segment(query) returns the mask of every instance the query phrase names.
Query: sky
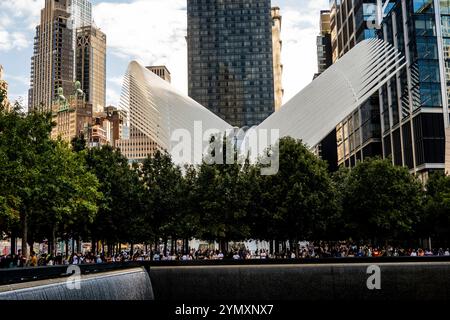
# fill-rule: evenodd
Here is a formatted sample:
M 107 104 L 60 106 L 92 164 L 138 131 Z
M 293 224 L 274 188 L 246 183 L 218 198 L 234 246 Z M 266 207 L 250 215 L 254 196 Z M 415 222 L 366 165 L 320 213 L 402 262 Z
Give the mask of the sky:
M 94 22 L 107 36 L 107 105 L 118 105 L 123 76 L 130 61 L 135 60 L 144 65 L 166 65 L 172 74 L 172 84 L 181 91 L 187 93 L 187 47 L 185 38 L 187 25 L 186 0 L 92 0 Z M 281 38 L 283 42 L 282 61 L 284 66 L 283 85 L 285 92 L 284 103 L 312 81 L 313 76 L 317 71 L 316 37 L 319 33 L 320 10 L 328 9 L 329 0 L 272 0 L 272 6 L 279 6 L 283 17 Z M 9 100 L 21 100 L 27 106 L 27 92 L 29 88 L 30 66 L 35 28 L 40 18 L 40 9 L 44 7 L 45 0 L 0 0 L 0 61 L 5 71 L 5 79 L 9 84 Z

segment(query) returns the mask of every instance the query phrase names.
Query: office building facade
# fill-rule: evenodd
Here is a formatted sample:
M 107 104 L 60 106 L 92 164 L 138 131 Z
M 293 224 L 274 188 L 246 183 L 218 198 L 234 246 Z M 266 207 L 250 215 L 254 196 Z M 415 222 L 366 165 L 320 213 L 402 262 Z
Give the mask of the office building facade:
M 70 15 L 70 24 L 69 26 L 72 30 L 73 43 L 72 46 L 75 53 L 77 46 L 77 29 L 88 26 L 92 25 L 93 18 L 92 17 L 92 5 L 90 0 L 70 0 L 68 8 Z M 76 61 L 74 58 L 74 65 L 73 67 L 75 71 L 76 65 Z
M 235 127 L 256 126 L 275 111 L 275 97 L 273 43 L 272 35 L 273 27 L 271 0 L 236 0 L 232 1 L 212 0 L 187 0 L 188 26 L 187 34 L 188 52 L 188 89 L 190 97 Z
M 89 131 L 92 123 L 93 115 L 92 105 L 85 102 L 84 96 L 79 94 L 72 87 L 73 94 L 68 95 L 66 99 L 54 100 L 52 108 L 53 121 L 55 125 L 52 129 L 51 136 L 52 139 L 57 139 L 59 138 L 69 143 L 75 138 L 82 136 L 88 139 L 89 135 Z M 65 94 L 61 92 L 63 96 Z
M 151 71 L 157 75 L 161 78 L 169 83 L 171 83 L 171 74 L 169 70 L 168 70 L 166 66 L 147 66 L 146 68 Z
M 308 146 L 318 145 L 335 127 L 337 123 L 357 107 L 361 101 L 365 101 L 378 91 L 385 83 L 401 69 L 403 62 L 402 56 L 390 45 L 379 39 L 370 39 L 357 44 L 354 48 L 305 88 L 258 126 L 247 131 L 242 141 L 247 141 L 241 146 L 248 146 L 251 150 L 240 149 L 242 155 L 248 155 L 248 150 L 254 161 L 271 143 L 275 143 L 278 138 L 289 137 L 300 139 Z M 182 93 L 138 63 L 134 61 L 130 63 L 124 78 L 121 100 L 121 108 L 127 113 L 129 122 L 147 137 L 156 142 L 172 155 L 173 162 L 180 165 L 189 164 L 201 164 L 204 160 L 205 152 L 210 146 L 208 139 L 195 139 L 195 144 L 190 137 L 201 137 L 202 132 L 224 133 L 233 129 L 232 125 L 226 122 L 206 108 Z M 254 134 L 267 136 L 267 132 L 272 133 L 266 141 L 260 140 L 255 149 L 251 141 Z M 276 174 L 269 169 L 265 174 Z M 273 129 L 278 133 L 273 136 Z
M 333 61 L 333 55 L 331 41 L 331 12 L 328 10 L 322 10 L 320 14 L 320 34 L 317 38 L 317 47 L 318 69 L 318 75 L 325 71 L 328 67 L 332 65 Z
M 375 95 L 349 115 L 336 127 L 336 137 L 337 143 L 338 165 L 343 165 L 349 167 L 354 166 L 358 161 L 362 161 L 366 158 L 374 157 L 382 155 L 382 148 L 379 103 L 378 94 Z M 332 58 L 334 63 L 357 44 L 364 40 L 376 37 L 376 29 L 374 24 L 376 11 L 376 6 L 377 0 L 330 0 L 331 12 L 330 18 L 331 32 Z
M 88 141 L 90 147 L 100 147 L 104 145 L 109 145 L 117 148 L 117 141 L 121 140 L 124 120 L 124 113 L 116 107 L 112 106 L 108 106 L 101 112 L 94 112 L 92 123 L 90 127 L 89 133 L 90 135 Z
M 106 35 L 98 29 L 93 26 L 85 26 L 76 30 L 77 37 L 76 48 L 76 80 L 81 82 L 81 88 L 86 96 L 86 102 L 92 104 L 94 112 L 102 112 L 106 105 Z
M 89 0 L 45 0 L 45 6 L 41 11 L 40 23 L 36 28 L 36 34 L 34 40 L 34 49 L 31 61 L 31 78 L 28 103 L 30 109 L 36 109 L 49 112 L 52 108 L 53 99 L 57 96 L 57 91 L 59 87 L 63 88 L 65 92 L 70 92 L 75 79 L 75 58 L 76 28 L 89 21 L 92 21 L 91 12 L 87 4 Z
M 433 170 L 450 170 L 446 164 L 446 129 L 449 125 L 450 67 L 450 2 L 433 0 L 416 1 L 408 0 L 398 0 L 383 21 L 382 28 L 379 33 L 379 37 L 390 43 L 403 53 L 407 61 L 407 67 L 380 90 L 380 97 L 381 123 L 383 139 L 383 156 L 392 158 L 394 164 L 407 167 L 425 181 Z
M 283 69 L 283 65 L 281 60 L 282 48 L 281 32 L 282 28 L 282 18 L 281 13 L 279 7 L 273 7 L 271 11 L 272 13 L 272 32 L 273 54 L 274 82 L 275 107 L 275 111 L 279 111 L 281 107 L 283 102 L 284 90 L 282 85 Z
M 331 13 L 329 10 L 322 10 L 320 13 L 320 34 L 317 38 L 317 58 L 318 72 L 314 75 L 314 79 L 316 78 L 332 65 L 332 56 L 333 54 L 331 44 L 331 23 L 330 19 Z M 337 159 L 337 153 L 336 130 L 333 130 L 329 135 L 313 148 L 313 152 L 328 163 L 329 170 L 333 172 L 338 170 Z

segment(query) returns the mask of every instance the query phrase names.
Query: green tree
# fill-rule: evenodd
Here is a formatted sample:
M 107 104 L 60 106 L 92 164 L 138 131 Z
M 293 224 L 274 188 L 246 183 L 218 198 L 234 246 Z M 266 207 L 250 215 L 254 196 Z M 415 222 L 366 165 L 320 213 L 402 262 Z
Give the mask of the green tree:
M 182 233 L 180 230 L 185 228 L 181 226 L 181 219 L 184 209 L 182 206 L 182 199 L 185 195 L 183 185 L 183 179 L 181 169 L 173 164 L 172 160 L 169 154 L 158 151 L 154 157 L 150 157 L 145 160 L 142 167 L 142 177 L 144 185 L 146 189 L 147 206 L 148 210 L 146 219 L 151 225 L 155 242 L 162 238 L 166 244 L 168 239 Z
M 197 185 L 198 173 L 194 165 L 184 167 L 184 173 L 181 181 L 180 182 L 180 200 L 179 209 L 175 225 L 174 235 L 172 240 L 176 240 L 177 237 L 184 240 L 185 245 L 184 250 L 186 252 L 188 248 L 188 240 L 195 237 L 199 234 L 200 218 L 198 201 L 196 197 L 197 193 Z
M 52 121 L 51 114 L 33 112 L 23 113 L 17 102 L 11 113 L 0 112 L 0 174 L 2 178 L 0 182 L 0 208 L 3 225 L 7 226 L 13 238 L 17 232 L 21 231 L 23 254 L 28 255 L 26 244 L 32 245 L 36 241 L 40 241 L 47 237 L 53 245 L 63 225 L 71 225 L 73 221 L 84 220 L 83 224 L 90 220 L 97 210 L 96 203 L 100 195 L 97 191 L 98 182 L 94 176 L 87 172 L 82 158 L 71 151 L 66 144 L 60 141 L 50 141 L 50 134 L 52 127 Z
M 342 186 L 343 208 L 343 218 L 348 236 L 361 239 L 400 239 L 411 236 L 421 216 L 423 201 L 423 186 L 417 178 L 410 174 L 408 168 L 394 166 L 390 160 L 369 159 L 357 164 L 352 170 Z
M 98 210 L 97 204 L 102 198 L 102 194 L 98 191 L 99 183 L 95 175 L 88 171 L 83 157 L 79 154 L 74 153 L 67 144 L 61 141 L 55 141 L 52 148 L 45 156 L 46 161 L 40 170 L 41 176 L 40 200 L 36 203 L 34 207 L 36 214 L 40 212 L 40 222 L 35 224 L 35 230 L 42 230 L 41 235 L 50 240 L 50 251 L 54 253 L 57 235 L 65 238 L 83 235 L 87 236 L 87 231 L 86 226 L 92 223 Z
M 450 177 L 441 172 L 435 172 L 430 177 L 427 183 L 426 187 L 427 201 L 426 199 L 425 210 L 423 220 L 420 225 L 419 232 L 421 236 L 430 236 L 438 238 L 440 240 L 446 240 L 450 239 Z
M 17 209 L 19 206 L 19 200 L 15 194 L 10 190 L 9 185 L 6 184 L 5 178 L 6 178 L 4 169 L 8 166 L 5 155 L 0 148 L 0 212 L 0 234 L 5 233 L 11 235 L 11 231 L 19 224 L 20 220 L 19 213 Z
M 197 192 L 197 202 L 199 206 L 199 233 L 201 238 L 209 240 L 215 240 L 219 242 L 222 250 L 226 251 L 228 246 L 229 241 L 237 241 L 249 239 L 251 236 L 251 228 L 248 222 L 247 216 L 250 198 L 250 191 L 248 184 L 246 166 L 240 165 L 233 145 L 228 139 L 219 140 L 212 136 L 211 142 L 213 147 L 210 154 L 204 160 L 203 164 L 199 167 L 196 192 Z M 227 149 L 232 157 L 233 163 L 227 160 Z M 222 163 L 216 163 L 219 159 Z M 216 155 L 216 150 L 220 153 Z
M 5 89 L 4 88 L 0 88 L 0 109 L 4 108 L 3 107 L 3 102 L 5 99 L 7 93 Z
M 140 234 L 143 227 L 138 218 L 141 213 L 141 201 L 139 192 L 139 185 L 140 181 L 137 171 L 128 165 L 128 160 L 118 151 L 109 146 L 104 146 L 101 148 L 93 148 L 88 150 L 86 154 L 86 162 L 88 167 L 96 176 L 100 183 L 99 189 L 103 196 L 99 204 L 99 211 L 90 227 L 90 233 L 94 240 L 102 240 L 107 242 L 111 249 L 114 244 L 129 242 L 135 240 L 136 235 Z
M 289 240 L 294 241 L 294 247 L 299 240 L 309 239 L 322 239 L 326 237 L 328 228 L 338 212 L 334 186 L 328 172 L 326 163 L 315 156 L 305 147 L 301 141 L 290 138 L 282 138 L 278 143 L 279 155 L 279 170 L 277 174 L 262 177 L 260 182 L 261 202 L 261 218 L 267 227 L 267 237 L 271 240 Z
M 51 117 L 51 113 L 43 114 L 32 112 L 27 114 L 22 112 L 20 104 L 16 103 L 11 113 L 3 113 L 0 117 L 0 148 L 4 160 L 4 164 L 0 169 L 1 172 L 3 189 L 7 188 L 8 192 L 8 199 L 13 199 L 14 207 L 14 212 L 18 212 L 20 217 L 20 225 L 12 227 L 22 233 L 22 246 L 24 255 L 28 254 L 27 247 L 29 230 L 28 224 L 33 215 L 34 211 L 35 203 L 40 200 L 40 190 L 42 186 L 40 169 L 45 161 L 46 153 L 52 148 L 52 144 L 50 140 L 50 134 L 52 126 Z
M 83 133 L 80 135 L 72 139 L 71 144 L 72 148 L 74 152 L 79 152 L 85 150 L 86 148 L 87 143 Z

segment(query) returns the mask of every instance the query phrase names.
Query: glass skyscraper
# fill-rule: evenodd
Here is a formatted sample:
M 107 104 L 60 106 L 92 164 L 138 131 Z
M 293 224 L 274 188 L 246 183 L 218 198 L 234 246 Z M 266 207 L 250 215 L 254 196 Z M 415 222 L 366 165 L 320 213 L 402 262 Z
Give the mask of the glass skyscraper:
M 92 14 L 92 5 L 90 0 L 70 0 L 68 10 L 70 13 L 70 23 L 69 27 L 72 29 L 73 41 L 73 49 L 75 53 L 77 46 L 77 29 L 87 26 L 91 26 L 93 21 Z M 74 70 L 76 67 L 76 59 L 74 59 Z
M 89 0 L 45 0 L 45 6 L 41 11 L 40 23 L 36 28 L 36 34 L 34 40 L 34 49 L 31 61 L 31 84 L 29 92 L 29 109 L 36 109 L 51 110 L 52 103 L 57 93 L 58 88 L 61 86 L 66 94 L 73 90 L 73 83 L 75 80 L 75 63 L 76 29 L 91 22 L 92 18 L 91 4 Z
M 338 160 L 338 165 L 354 166 L 357 161 L 361 161 L 368 157 L 381 156 L 382 152 L 381 132 L 380 128 L 379 103 L 378 95 L 375 95 L 367 101 L 340 123 L 336 128 L 336 132 Z M 371 20 L 375 20 L 376 6 L 377 0 L 330 0 L 331 10 L 331 31 L 333 58 L 333 62 L 335 62 L 356 45 L 363 40 L 376 37 L 375 28 L 371 26 Z
M 92 26 L 87 26 L 76 29 L 77 41 L 77 45 L 75 55 L 76 68 L 75 69 L 76 80 L 81 82 L 81 88 L 85 94 L 86 103 L 92 104 L 94 112 L 102 112 L 106 106 L 106 35 L 98 29 Z
M 320 34 L 317 38 L 317 54 L 318 72 L 314 75 L 314 79 L 316 78 L 332 65 L 333 62 L 332 57 L 333 53 L 331 43 L 331 22 L 330 17 L 332 13 L 328 10 L 322 10 L 320 13 Z M 315 154 L 328 162 L 328 169 L 333 172 L 338 170 L 337 152 L 336 130 L 333 130 L 330 134 L 317 145 L 313 149 Z
M 381 109 L 382 115 L 383 153 L 384 157 L 391 157 L 395 164 L 406 166 L 425 180 L 430 171 L 445 169 L 446 131 L 449 121 L 448 109 L 450 86 L 450 1 L 424 0 L 398 0 L 383 21 L 380 37 L 394 45 L 404 54 L 407 64 L 406 68 L 387 84 L 380 92 Z
M 271 0 L 235 0 L 231 1 L 215 0 L 187 0 L 188 20 L 188 70 L 189 96 L 234 126 L 241 127 L 257 125 L 273 113 L 275 108 L 273 54 Z
M 329 10 L 322 10 L 320 14 L 320 34 L 317 38 L 317 46 L 318 68 L 318 72 L 317 76 L 326 70 L 330 66 L 332 65 L 332 58 L 331 35 L 331 31 L 330 16 L 331 14 Z

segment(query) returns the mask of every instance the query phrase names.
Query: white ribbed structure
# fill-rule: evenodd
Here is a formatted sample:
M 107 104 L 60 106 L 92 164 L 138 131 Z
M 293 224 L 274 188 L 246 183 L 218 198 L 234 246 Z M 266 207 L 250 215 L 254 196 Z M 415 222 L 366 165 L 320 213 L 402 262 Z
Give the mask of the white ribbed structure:
M 290 136 L 301 140 L 311 148 L 321 142 L 337 125 L 341 121 L 381 88 L 389 79 L 405 66 L 404 59 L 396 49 L 382 40 L 372 39 L 361 42 L 357 45 L 283 106 L 279 112 L 273 114 L 262 123 L 257 129 L 280 129 L 280 137 Z
M 194 147 L 194 140 L 200 134 L 200 140 L 206 130 L 214 129 L 221 132 L 231 128 L 231 126 L 214 114 L 189 97 L 178 91 L 166 81 L 136 62 L 130 62 L 124 81 L 121 99 L 121 109 L 127 111 L 129 123 L 143 133 L 153 140 L 164 149 L 171 151 L 178 142 L 170 140 L 176 130 L 186 131 L 191 137 L 192 141 L 184 141 L 191 144 L 191 150 L 190 159 L 196 159 L 201 162 L 203 151 L 208 145 L 208 136 L 205 141 L 201 146 Z M 198 126 L 201 121 L 202 126 L 202 130 L 198 130 Z M 197 130 L 194 129 L 197 124 Z
M 281 110 L 273 114 L 254 130 L 280 130 L 280 137 L 289 136 L 299 139 L 311 147 L 315 146 L 333 130 L 335 126 L 378 90 L 405 65 L 403 57 L 397 50 L 382 40 L 372 39 L 364 41 L 357 45 L 281 108 Z M 129 66 L 124 83 L 121 102 L 121 107 L 128 112 L 130 123 L 164 148 L 170 151 L 179 143 L 170 140 L 174 132 L 181 129 L 190 134 L 192 141 L 184 141 L 190 149 L 191 159 L 201 159 L 208 142 L 204 140 L 200 148 L 193 143 L 199 139 L 199 132 L 195 128 L 196 122 L 201 122 L 203 131 L 214 129 L 222 132 L 233 127 L 190 98 L 175 89 L 171 85 L 136 62 L 132 62 Z

